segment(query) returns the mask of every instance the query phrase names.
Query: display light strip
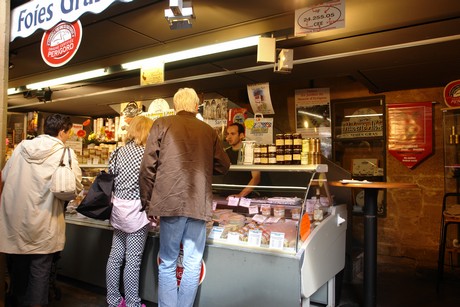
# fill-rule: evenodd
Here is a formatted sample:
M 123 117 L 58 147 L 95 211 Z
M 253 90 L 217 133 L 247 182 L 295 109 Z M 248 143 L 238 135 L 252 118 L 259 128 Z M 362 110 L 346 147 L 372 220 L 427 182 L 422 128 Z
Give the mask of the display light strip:
M 258 44 L 259 36 L 253 36 L 245 38 L 201 47 L 200 47 L 172 53 L 168 54 L 145 59 L 122 64 L 122 69 L 129 70 L 138 69 L 144 66 L 149 66 L 149 63 L 159 63 L 157 62 L 169 63 L 183 60 L 198 57 L 234 50 L 240 49 L 248 47 L 255 46 Z
M 229 51 L 240 49 L 248 47 L 257 46 L 259 38 L 259 35 L 235 40 L 186 50 L 163 55 L 123 64 L 121 66 L 124 71 L 128 71 L 141 68 L 143 66 L 148 66 L 152 63 L 157 63 L 159 62 L 168 63 L 198 57 Z M 67 76 L 39 82 L 26 85 L 26 90 L 40 89 L 60 85 L 71 83 L 104 76 L 109 74 L 108 69 L 103 68 Z M 8 88 L 8 95 L 16 94 L 22 92 L 21 88 Z

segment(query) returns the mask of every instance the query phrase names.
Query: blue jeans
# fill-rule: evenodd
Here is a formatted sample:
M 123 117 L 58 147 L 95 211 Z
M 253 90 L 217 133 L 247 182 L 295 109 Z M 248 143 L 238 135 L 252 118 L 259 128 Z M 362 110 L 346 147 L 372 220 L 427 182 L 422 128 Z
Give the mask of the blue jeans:
M 158 293 L 159 307 L 184 307 L 193 306 L 199 283 L 199 279 L 201 268 L 201 263 L 205 246 L 206 238 L 206 225 L 205 221 L 186 217 L 161 217 L 160 222 L 160 245 L 159 256 L 161 260 L 159 267 L 159 286 Z M 177 259 L 179 255 L 181 242 L 183 246 L 183 258 L 182 262 L 184 269 L 179 288 L 177 284 L 176 271 Z

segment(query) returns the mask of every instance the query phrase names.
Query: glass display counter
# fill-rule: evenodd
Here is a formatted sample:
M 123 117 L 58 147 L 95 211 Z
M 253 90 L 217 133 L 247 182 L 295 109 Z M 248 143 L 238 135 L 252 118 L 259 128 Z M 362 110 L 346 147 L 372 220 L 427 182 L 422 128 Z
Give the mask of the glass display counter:
M 240 165 L 231 167 L 230 172 L 258 170 L 269 177 L 270 185 L 260 185 L 255 188 L 262 196 L 248 200 L 243 206 L 230 204 L 227 198 L 218 193 L 224 190 L 238 189 L 242 186 L 230 186 L 223 183 L 213 183 L 215 212 L 222 210 L 230 211 L 244 217 L 244 225 L 242 218 L 236 219 L 242 228 L 253 222 L 254 216 L 262 215 L 261 206 L 270 202 L 277 202 L 276 206 L 284 206 L 284 223 L 290 223 L 287 228 L 271 230 L 266 237 L 267 241 L 263 242 L 263 230 L 252 233 L 252 242 L 235 228 L 223 236 L 226 226 L 216 219 L 208 223 L 208 239 L 204 256 L 205 274 L 197 294 L 195 306 L 302 306 L 309 306 L 311 302 L 335 306 L 335 276 L 345 267 L 345 247 L 347 223 L 347 205 L 331 206 L 322 221 L 310 230 L 310 234 L 302 240 L 298 221 L 305 215 L 309 192 L 313 187 L 321 185 L 323 190 L 327 190 L 326 174 L 328 170 L 328 165 L 320 165 L 278 166 Z M 67 217 L 67 240 L 66 247 L 62 254 L 60 274 L 100 286 L 105 288 L 105 267 L 110 250 L 112 233 L 109 223 L 79 218 L 73 215 Z M 158 233 L 152 230 L 147 240 L 141 271 L 140 293 L 142 298 L 157 303 L 158 272 L 157 257 L 159 246 Z M 300 211 L 298 218 L 292 216 L 293 208 Z M 275 218 L 274 206 L 267 218 Z M 278 219 L 274 225 L 282 225 Z M 333 199 L 325 193 L 324 197 Z M 283 230 L 289 228 L 289 233 Z

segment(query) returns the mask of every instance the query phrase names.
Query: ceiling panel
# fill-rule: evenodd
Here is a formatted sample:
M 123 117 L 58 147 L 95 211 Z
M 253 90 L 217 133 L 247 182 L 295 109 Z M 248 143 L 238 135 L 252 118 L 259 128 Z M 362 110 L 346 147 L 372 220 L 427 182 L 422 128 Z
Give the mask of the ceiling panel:
M 235 93 L 235 100 L 246 101 L 244 94 L 247 84 L 262 82 L 292 84 L 301 80 L 307 84 L 314 84 L 315 79 L 351 76 L 366 86 L 371 92 L 378 93 L 393 90 L 440 86 L 460 77 L 460 63 L 457 59 L 460 48 L 460 1 L 442 0 L 433 1 L 429 0 L 346 0 L 346 19 L 345 28 L 317 33 L 298 38 L 293 37 L 294 9 L 324 2 L 324 0 L 269 1 L 261 0 L 193 0 L 196 18 L 191 29 L 171 31 L 163 15 L 169 1 L 135 0 L 129 3 L 117 2 L 101 14 L 85 14 L 81 19 L 83 26 L 83 39 L 78 53 L 65 67 L 51 68 L 44 63 L 40 54 L 40 41 L 43 33 L 39 31 L 29 38 L 17 39 L 10 44 L 10 60 L 16 67 L 9 71 L 9 87 L 17 87 L 30 83 L 96 68 L 104 68 L 138 59 L 256 34 L 275 35 L 277 39 L 277 48 L 294 48 L 295 66 L 290 74 L 273 73 L 273 64 L 256 63 L 256 47 L 168 64 L 165 68 L 165 85 L 139 87 L 139 72 L 111 75 L 105 80 L 100 79 L 94 84 L 80 83 L 53 89 L 53 102 L 43 104 L 34 99 L 26 99 L 21 95 L 8 96 L 8 103 L 11 107 L 23 105 L 21 109 L 11 110 L 32 110 L 55 111 L 72 114 L 109 115 L 115 111 L 109 105 L 131 100 L 151 100 L 161 97 L 171 97 L 179 86 L 195 87 L 201 93 Z M 440 37 L 452 38 L 444 42 L 428 41 Z M 228 74 L 213 78 L 208 77 L 215 73 Z M 201 80 L 193 80 L 193 76 L 201 76 Z M 420 42 L 417 46 L 403 45 Z

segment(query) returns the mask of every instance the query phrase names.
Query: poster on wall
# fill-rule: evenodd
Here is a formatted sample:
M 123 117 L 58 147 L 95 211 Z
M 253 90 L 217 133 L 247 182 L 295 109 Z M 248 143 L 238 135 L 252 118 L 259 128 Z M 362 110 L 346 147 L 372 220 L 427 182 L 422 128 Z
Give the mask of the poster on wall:
M 275 114 L 272 104 L 270 94 L 269 87 L 269 83 L 261 83 L 259 84 L 252 84 L 247 86 L 247 90 L 250 103 L 254 114 L 256 113 L 267 114 Z
M 215 129 L 220 139 L 223 140 L 225 139 L 225 134 L 227 125 L 228 107 L 228 98 L 217 98 L 213 99 L 205 99 L 203 102 L 203 120 Z
M 296 124 L 296 132 L 301 133 L 303 137 L 318 137 L 325 138 L 331 136 L 330 102 L 330 97 L 329 88 L 313 88 L 311 89 L 303 89 L 295 91 Z
M 410 169 L 413 168 L 426 158 L 432 154 L 432 133 L 432 121 L 433 117 L 432 112 L 432 102 L 420 102 L 416 103 L 408 103 L 388 105 L 388 150 L 393 156 Z

